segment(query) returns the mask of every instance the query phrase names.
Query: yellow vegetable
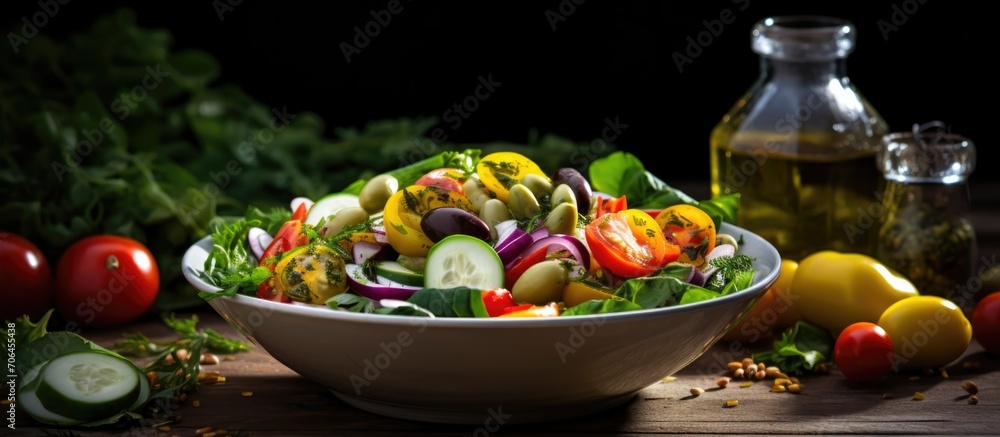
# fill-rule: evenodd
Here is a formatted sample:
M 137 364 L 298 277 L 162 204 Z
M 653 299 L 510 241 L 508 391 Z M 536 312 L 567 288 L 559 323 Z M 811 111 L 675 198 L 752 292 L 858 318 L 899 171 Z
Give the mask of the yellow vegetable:
M 284 255 L 275 268 L 277 289 L 294 301 L 320 305 L 332 297 L 347 290 L 344 260 L 330 248 L 319 244 L 312 244 L 306 246 L 302 246 Z
M 564 288 L 562 298 L 564 303 L 567 308 L 578 305 L 590 300 L 601 299 L 611 299 L 614 290 L 593 285 L 578 281 L 572 281 Z
M 893 342 L 894 350 L 893 363 L 894 369 L 937 369 L 945 366 L 957 359 L 965 352 L 972 339 L 972 327 L 962 310 L 954 303 L 942 297 L 926 295 L 909 297 L 895 303 L 886 309 L 879 319 L 877 324 L 883 328 Z
M 793 325 L 800 317 L 798 309 L 793 305 L 793 301 L 789 296 L 791 286 L 799 264 L 795 260 L 783 259 L 778 277 L 765 293 L 743 317 L 722 337 L 722 341 L 737 341 L 749 343 L 755 343 L 761 340 L 769 340 L 777 333 Z
M 889 306 L 905 298 L 919 295 L 918 291 L 910 281 L 895 271 L 873 258 L 862 254 L 831 251 L 820 251 L 810 255 L 800 261 L 790 289 L 789 297 L 803 319 L 826 329 L 836 338 L 845 327 L 856 322 L 867 322 L 876 323 Z

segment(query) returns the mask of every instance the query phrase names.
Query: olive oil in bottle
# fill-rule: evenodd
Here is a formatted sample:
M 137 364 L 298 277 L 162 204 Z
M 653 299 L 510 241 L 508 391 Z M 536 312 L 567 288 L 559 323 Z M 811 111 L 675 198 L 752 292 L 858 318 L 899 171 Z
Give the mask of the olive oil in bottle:
M 713 169 L 719 172 L 719 177 L 713 177 L 713 193 L 724 194 L 739 192 L 741 197 L 740 225 L 766 239 L 775 246 L 784 258 L 801 259 L 813 252 L 823 249 L 872 254 L 877 233 L 877 224 L 879 209 L 883 180 L 875 165 L 874 151 L 864 151 L 843 155 L 805 155 L 771 151 L 759 144 L 713 144 Z
M 760 76 L 713 129 L 710 138 L 711 186 L 713 196 L 740 193 L 739 225 L 765 238 L 776 247 L 783 258 L 799 260 L 815 251 L 828 250 L 874 254 L 884 180 L 874 157 L 882 137 L 889 127 L 846 76 L 846 58 L 853 50 L 857 33 L 852 23 L 838 18 L 818 16 L 780 16 L 767 18 L 755 24 L 752 34 L 752 50 L 760 55 Z

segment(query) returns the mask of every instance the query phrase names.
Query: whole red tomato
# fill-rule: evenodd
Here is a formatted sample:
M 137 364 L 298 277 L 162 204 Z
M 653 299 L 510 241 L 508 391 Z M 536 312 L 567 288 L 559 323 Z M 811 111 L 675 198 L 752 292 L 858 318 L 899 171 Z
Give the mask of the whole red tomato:
M 978 302 L 973 311 L 971 323 L 974 337 L 985 349 L 995 355 L 1000 356 L 1000 291 L 996 291 L 991 293 Z
M 879 379 L 887 373 L 892 366 L 894 350 L 893 343 L 884 329 L 874 323 L 866 322 L 857 322 L 850 325 L 839 334 L 834 347 L 834 359 L 837 366 L 848 379 L 865 381 Z
M 54 292 L 51 268 L 46 258 L 35 244 L 19 235 L 0 232 L 0 277 L 3 282 L 0 286 L 0 299 L 3 303 L 0 313 L 0 321 L 7 320 L 12 321 L 23 315 L 28 315 L 32 320 L 36 320 L 52 307 L 54 299 Z
M 159 289 L 159 271 L 153 255 L 143 244 L 131 238 L 109 235 L 87 237 L 76 242 L 63 253 L 58 263 L 56 275 L 56 308 L 64 318 L 84 326 L 97 327 L 115 326 L 134 320 L 150 309 L 156 299 Z

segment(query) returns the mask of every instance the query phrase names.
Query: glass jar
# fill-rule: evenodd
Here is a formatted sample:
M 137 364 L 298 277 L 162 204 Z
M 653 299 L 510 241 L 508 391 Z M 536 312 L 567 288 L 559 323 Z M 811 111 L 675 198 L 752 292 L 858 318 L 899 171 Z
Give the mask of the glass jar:
M 738 224 L 774 243 L 784 258 L 798 260 L 813 252 L 825 249 L 873 254 L 876 229 L 866 210 L 873 202 L 877 207 L 883 184 L 874 157 L 882 136 L 888 133 L 888 125 L 856 88 L 846 73 L 846 59 L 855 47 L 856 31 L 852 23 L 835 17 L 813 16 L 775 16 L 756 23 L 752 31 L 752 50 L 760 55 L 760 76 L 713 129 L 710 137 L 711 187 L 713 197 L 738 192 L 742 198 Z
M 972 141 L 962 136 L 945 132 L 943 123 L 935 122 L 921 126 L 915 125 L 912 132 L 896 133 L 885 136 L 878 157 L 886 182 L 882 218 L 878 233 L 877 258 L 911 280 L 921 294 L 948 297 L 964 308 L 972 305 L 972 300 L 962 294 L 963 287 L 973 275 L 977 254 L 976 239 L 970 216 L 970 195 L 967 180 L 975 166 L 975 148 Z

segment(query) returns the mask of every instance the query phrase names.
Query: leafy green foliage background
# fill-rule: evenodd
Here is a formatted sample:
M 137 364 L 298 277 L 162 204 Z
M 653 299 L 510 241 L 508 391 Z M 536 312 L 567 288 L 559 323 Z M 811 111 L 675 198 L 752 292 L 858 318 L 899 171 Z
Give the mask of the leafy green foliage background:
M 302 196 L 315 199 L 344 187 L 356 180 L 397 168 L 442 151 L 480 148 L 484 154 L 499 150 L 519 151 L 535 160 L 544 170 L 573 165 L 586 174 L 576 153 L 584 146 L 555 135 L 529 132 L 527 143 L 435 144 L 426 132 L 439 122 L 434 119 L 374 120 L 362 128 L 332 127 L 314 113 L 298 112 L 287 126 L 274 118 L 286 108 L 273 108 L 236 86 L 216 83 L 222 67 L 210 53 L 197 50 L 174 50 L 169 30 L 140 28 L 132 11 L 124 9 L 95 21 L 90 29 L 61 42 L 40 33 L 16 52 L 0 49 L 0 230 L 24 235 L 43 250 L 54 269 L 62 250 L 87 235 L 112 234 L 132 237 L 146 244 L 155 256 L 161 276 L 161 292 L 154 310 L 161 311 L 193 307 L 205 304 L 181 276 L 180 257 L 191 244 L 209 234 L 212 220 L 243 215 L 251 205 L 264 209 L 286 208 L 292 198 Z M 147 77 L 156 69 L 165 72 L 159 83 Z M 608 154 L 614 146 L 601 149 Z

